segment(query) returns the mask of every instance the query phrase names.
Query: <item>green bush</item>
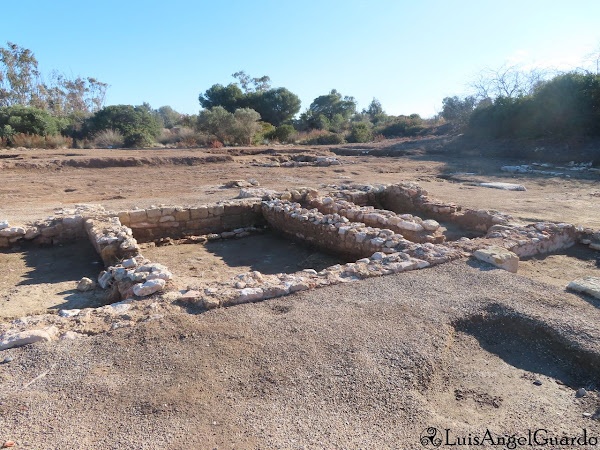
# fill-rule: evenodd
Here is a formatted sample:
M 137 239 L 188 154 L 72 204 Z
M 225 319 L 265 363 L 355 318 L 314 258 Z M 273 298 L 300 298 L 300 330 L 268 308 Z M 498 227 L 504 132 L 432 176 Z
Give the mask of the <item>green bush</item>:
M 153 145 L 155 141 L 155 137 L 146 131 L 135 131 L 125 136 L 124 143 L 126 147 L 148 147 Z
M 418 115 L 414 115 L 410 116 L 397 116 L 392 122 L 377 130 L 379 134 L 382 134 L 385 138 L 398 137 L 408 137 L 415 136 L 422 132 L 425 128 L 423 121 Z
M 60 134 L 68 125 L 68 119 L 53 116 L 48 111 L 32 107 L 28 107 L 17 105 L 8 107 L 0 107 L 0 131 L 3 137 L 9 137 L 9 134 L 14 134 L 19 133 L 43 136 Z
M 258 122 L 261 128 L 256 132 L 253 138 L 252 143 L 255 145 L 261 145 L 266 141 L 274 139 L 274 136 L 276 128 L 271 124 L 267 122 Z
M 334 133 L 326 133 L 318 136 L 314 138 L 307 140 L 303 143 L 311 145 L 334 145 L 341 144 L 345 143 L 345 139 L 342 135 Z
M 595 136 L 600 135 L 600 75 L 571 72 L 557 76 L 537 87 L 531 95 L 514 98 L 498 97 L 489 106 L 476 108 L 469 121 L 469 132 L 476 135 L 495 138 L 535 138 L 553 136 L 567 137 L 581 135 Z
M 295 129 L 292 125 L 286 124 L 285 125 L 281 125 L 274 130 L 273 137 L 281 143 L 288 143 L 293 141 L 293 139 L 297 133 Z
M 373 135 L 371 129 L 368 124 L 364 123 L 356 123 L 352 125 L 350 134 L 348 138 L 348 142 L 358 143 L 371 142 L 373 139 Z
M 139 147 L 151 145 L 160 134 L 162 128 L 156 117 L 143 106 L 134 107 L 130 105 L 116 105 L 106 107 L 96 113 L 86 121 L 86 136 L 90 138 L 103 130 L 115 130 L 120 132 L 125 137 L 125 146 L 134 146 Z

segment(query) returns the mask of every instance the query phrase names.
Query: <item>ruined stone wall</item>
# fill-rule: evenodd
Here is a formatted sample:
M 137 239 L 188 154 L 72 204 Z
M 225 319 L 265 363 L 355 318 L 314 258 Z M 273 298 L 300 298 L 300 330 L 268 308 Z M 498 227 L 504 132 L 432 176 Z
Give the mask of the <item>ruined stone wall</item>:
M 419 217 L 408 214 L 400 215 L 388 210 L 376 209 L 372 206 L 360 206 L 348 201 L 329 197 L 319 197 L 311 200 L 308 203 L 311 207 L 316 208 L 323 214 L 338 214 L 349 219 L 351 221 L 363 222 L 366 226 L 389 229 L 411 241 L 421 243 L 427 242 L 438 243 L 444 242 L 445 236 L 439 231 L 440 227 L 439 223 L 433 220 L 423 220 Z
M 159 207 L 118 212 L 118 217 L 122 224 L 130 227 L 137 240 L 141 242 L 147 242 L 166 237 L 179 238 L 186 236 L 219 233 L 249 226 L 259 226 L 264 224 L 259 198 L 227 201 L 194 207 Z
M 43 220 L 17 225 L 12 225 L 7 221 L 0 221 L 0 248 L 9 248 L 15 245 L 19 245 L 25 242 L 30 242 L 36 245 L 57 245 L 66 243 L 87 237 L 84 227 L 84 217 L 101 215 L 106 213 L 103 208 L 95 205 L 85 205 L 72 210 L 61 210 L 57 211 L 55 216 L 49 217 Z
M 485 210 L 463 209 L 455 204 L 440 201 L 429 196 L 427 191 L 416 185 L 408 183 L 400 183 L 387 186 L 380 197 L 380 201 L 384 208 L 399 213 L 414 213 L 443 222 L 455 223 L 465 229 L 474 231 L 487 232 L 493 225 L 508 223 L 510 216 L 491 210 Z
M 118 217 L 102 217 L 104 218 L 86 219 L 84 223 L 84 227 L 91 242 L 94 247 L 106 266 L 137 256 L 140 253 L 137 241 L 133 238 L 131 229 L 121 224 Z
M 348 219 L 338 214 L 322 214 L 316 209 L 309 210 L 296 203 L 276 199 L 263 202 L 263 214 L 266 220 L 272 228 L 292 238 L 301 240 L 314 245 L 323 250 L 346 256 L 350 258 L 362 258 L 371 256 L 375 253 L 389 254 L 397 252 L 404 252 L 412 257 L 422 259 L 431 264 L 438 264 L 459 257 L 463 254 L 461 250 L 431 243 L 418 244 L 407 240 L 402 236 L 389 229 L 384 229 L 369 227 L 360 222 L 352 222 Z

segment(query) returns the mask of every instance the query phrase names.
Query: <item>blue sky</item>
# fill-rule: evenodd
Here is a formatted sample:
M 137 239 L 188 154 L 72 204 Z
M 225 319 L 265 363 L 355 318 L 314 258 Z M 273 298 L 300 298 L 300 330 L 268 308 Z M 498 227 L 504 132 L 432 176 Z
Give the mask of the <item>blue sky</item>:
M 93 76 L 109 84 L 107 104 L 140 104 L 146 100 L 154 107 L 169 105 L 184 113 L 198 113 L 198 94 L 216 83 L 226 84 L 232 81 L 231 74 L 241 69 L 253 76 L 270 75 L 274 87 L 284 86 L 300 96 L 304 111 L 316 96 L 328 93 L 333 88 L 357 99 L 360 108 L 367 106 L 373 97 L 378 98 L 389 114 L 418 113 L 426 117 L 438 113 L 443 97 L 468 93 L 468 82 L 485 67 L 496 68 L 507 62 L 531 65 L 558 66 L 562 69 L 581 65 L 586 56 L 600 48 L 600 1 L 490 1 L 310 0 L 294 1 L 272 0 L 152 1 L 104 0 L 100 2 L 31 0 L 19 2 L 3 2 L 0 46 L 10 41 L 34 51 L 44 74 L 55 69 L 70 75 Z

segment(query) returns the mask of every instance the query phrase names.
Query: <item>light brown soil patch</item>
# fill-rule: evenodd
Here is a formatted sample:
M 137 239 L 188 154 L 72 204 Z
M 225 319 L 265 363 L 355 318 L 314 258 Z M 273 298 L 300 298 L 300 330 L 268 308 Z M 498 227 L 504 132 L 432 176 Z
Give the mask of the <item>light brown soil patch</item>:
M 563 252 L 536 256 L 519 262 L 518 273 L 529 278 L 561 288 L 565 288 L 573 280 L 587 276 L 600 277 L 600 252 L 592 250 L 585 246 L 580 245 L 576 245 Z
M 16 318 L 28 315 L 56 312 L 60 309 L 69 309 L 102 306 L 105 294 L 101 290 L 86 292 L 76 291 L 77 282 L 84 276 L 95 280 L 103 267 L 101 261 L 93 248 L 86 239 L 76 243 L 62 246 L 39 248 L 33 247 L 0 252 L 0 319 Z
M 305 269 L 314 269 L 318 271 L 335 264 L 348 262 L 336 256 L 325 253 L 297 242 L 286 239 L 271 232 L 267 232 L 238 239 L 227 239 L 210 241 L 205 244 L 188 244 L 153 246 L 143 249 L 143 254 L 152 261 L 162 263 L 168 266 L 174 274 L 176 279 L 184 288 L 200 281 L 224 281 L 242 273 L 257 270 L 264 274 L 292 273 Z

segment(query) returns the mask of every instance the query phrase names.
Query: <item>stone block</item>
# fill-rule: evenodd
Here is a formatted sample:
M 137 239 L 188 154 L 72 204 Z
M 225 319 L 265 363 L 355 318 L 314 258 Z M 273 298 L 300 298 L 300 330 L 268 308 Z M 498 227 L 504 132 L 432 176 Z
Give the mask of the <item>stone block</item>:
M 209 207 L 196 207 L 198 208 L 194 208 L 190 209 L 190 216 L 192 220 L 203 219 L 208 218 L 209 213 L 208 208 Z
M 570 290 L 587 294 L 596 298 L 600 299 L 600 277 L 594 277 L 588 276 L 573 281 L 566 287 Z
M 147 222 L 148 218 L 147 215 L 146 210 L 131 210 L 133 211 L 129 211 L 130 223 L 133 224 L 143 222 Z
M 518 268 L 519 257 L 514 253 L 504 248 L 497 246 L 490 246 L 490 247 L 478 250 L 473 253 L 473 256 L 477 259 L 513 273 L 516 273 Z
M 185 209 L 181 210 L 175 211 L 174 216 L 176 221 L 181 222 L 189 221 L 191 218 L 190 210 L 188 209 Z

